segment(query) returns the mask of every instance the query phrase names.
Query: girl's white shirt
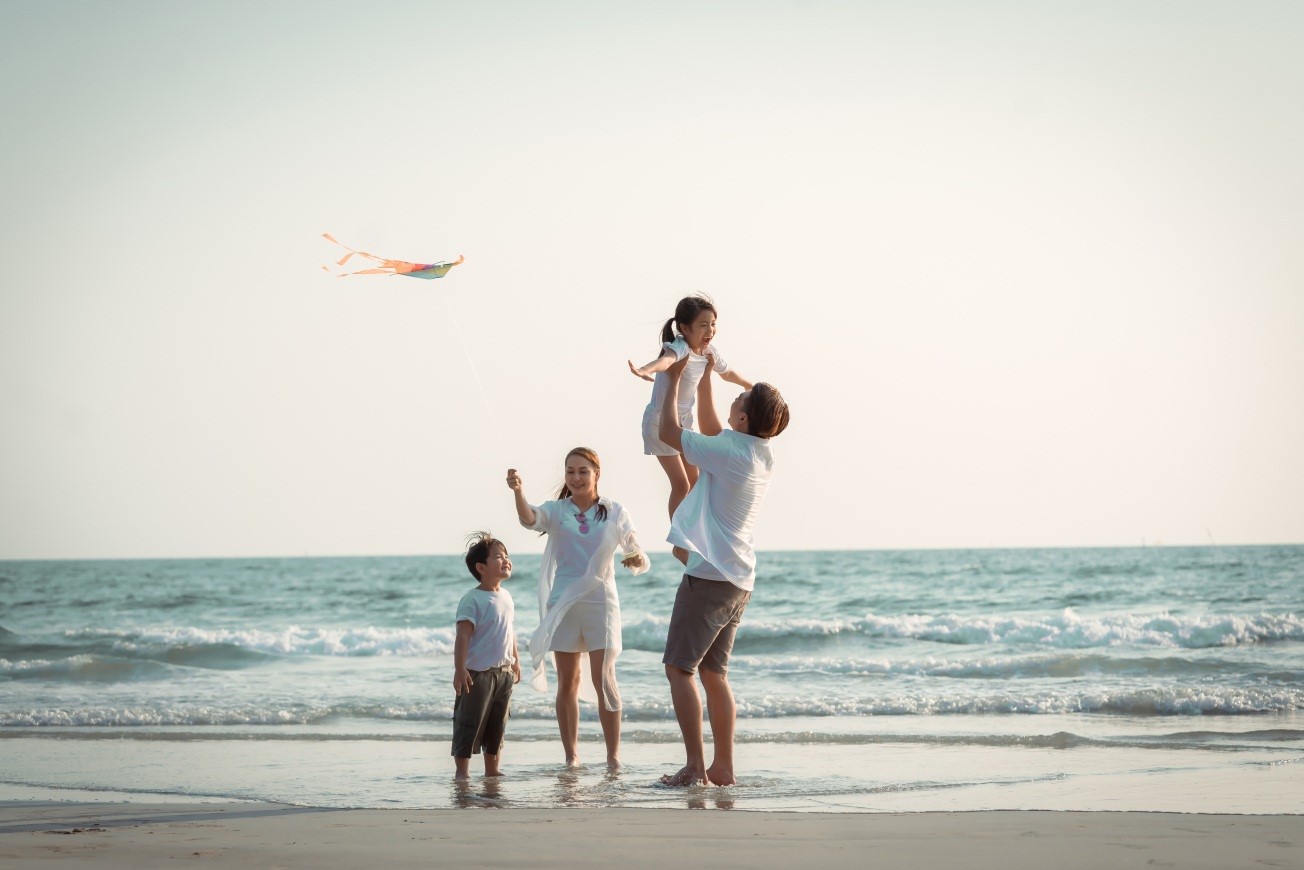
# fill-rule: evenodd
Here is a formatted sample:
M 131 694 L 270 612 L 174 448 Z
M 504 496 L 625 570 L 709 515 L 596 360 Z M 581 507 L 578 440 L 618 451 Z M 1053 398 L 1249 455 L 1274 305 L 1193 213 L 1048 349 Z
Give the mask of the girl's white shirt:
M 677 361 L 688 355 L 689 360 L 681 376 L 678 394 L 678 416 L 681 427 L 692 428 L 694 421 L 694 411 L 697 395 L 697 387 L 707 367 L 707 354 L 713 355 L 715 360 L 714 372 L 725 373 L 729 366 L 713 343 L 708 345 L 705 353 L 700 355 L 693 352 L 681 334 L 674 341 L 663 343 L 663 349 L 673 352 Z M 664 372 L 658 372 L 655 377 L 651 400 L 644 414 L 658 418 L 668 390 L 668 375 Z
M 622 707 L 615 675 L 615 662 L 621 650 L 621 617 L 615 581 L 614 560 L 617 553 L 623 558 L 637 554 L 643 559 L 638 567 L 630 569 L 633 575 L 645 574 L 651 562 L 641 548 L 627 511 L 617 503 L 601 497 L 599 503 L 607 507 L 607 519 L 601 523 L 596 520 L 597 503 L 585 512 L 590 530 L 587 535 L 580 534 L 575 516 L 579 511 L 570 499 L 554 500 L 532 507 L 536 522 L 523 526 L 549 535 L 541 565 L 538 589 L 540 623 L 529 643 L 533 668 L 530 683 L 536 691 L 547 692 L 546 664 L 552 639 L 560 622 L 574 605 L 582 601 L 602 601 L 605 613 L 604 664 L 601 682 L 604 707 L 614 712 Z M 559 576 L 560 552 L 576 555 L 580 546 L 592 554 L 581 570 L 575 571 L 576 562 L 568 558 L 566 576 Z M 594 703 L 598 701 L 591 679 L 581 676 L 580 697 Z M 588 672 L 588 656 L 581 655 L 581 667 Z M 570 537 L 585 538 L 584 544 L 575 544 Z M 554 597 L 554 587 L 561 593 Z

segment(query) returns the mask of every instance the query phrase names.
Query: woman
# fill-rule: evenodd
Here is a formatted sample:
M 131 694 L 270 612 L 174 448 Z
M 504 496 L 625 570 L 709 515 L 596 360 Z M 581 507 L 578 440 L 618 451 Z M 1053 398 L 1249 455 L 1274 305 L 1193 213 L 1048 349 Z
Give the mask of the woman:
M 584 665 L 590 670 L 607 752 L 607 767 L 618 768 L 621 700 L 615 678 L 615 661 L 621 649 L 621 622 L 612 559 L 618 550 L 622 555 L 622 564 L 636 575 L 648 571 L 649 561 L 639 546 L 631 519 L 620 505 L 599 495 L 600 461 L 594 451 L 578 446 L 565 456 L 565 482 L 555 499 L 533 507 L 524 497 L 521 478 L 514 469 L 508 469 L 507 484 L 513 490 L 519 521 L 526 527 L 548 535 L 539 580 L 540 624 L 529 644 L 534 668 L 531 683 L 538 691 L 546 691 L 545 661 L 552 652 L 558 681 L 556 713 L 568 767 L 579 766 L 578 741 L 579 703 Z

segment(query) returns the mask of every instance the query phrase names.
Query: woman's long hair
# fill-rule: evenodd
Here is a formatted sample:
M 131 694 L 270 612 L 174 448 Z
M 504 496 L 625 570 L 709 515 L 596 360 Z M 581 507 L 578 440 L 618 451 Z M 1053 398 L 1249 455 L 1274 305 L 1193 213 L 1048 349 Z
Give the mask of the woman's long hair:
M 600 461 L 595 451 L 586 447 L 574 447 L 566 456 L 567 461 L 571 456 L 577 456 L 585 460 L 600 474 Z M 600 495 L 595 516 L 597 521 L 605 521 L 607 517 L 607 507 L 600 502 Z M 558 493 L 557 499 L 565 499 L 570 497 L 571 493 L 568 486 L 563 482 Z M 595 483 L 595 495 L 597 495 L 597 488 Z

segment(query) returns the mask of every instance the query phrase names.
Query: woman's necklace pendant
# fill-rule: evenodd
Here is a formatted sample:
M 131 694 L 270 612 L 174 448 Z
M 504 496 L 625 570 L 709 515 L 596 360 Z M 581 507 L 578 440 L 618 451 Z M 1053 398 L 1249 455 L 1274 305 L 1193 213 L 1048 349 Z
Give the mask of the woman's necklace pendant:
M 590 528 L 586 516 L 586 511 L 575 513 L 575 516 L 579 524 L 579 531 L 583 534 L 587 534 Z

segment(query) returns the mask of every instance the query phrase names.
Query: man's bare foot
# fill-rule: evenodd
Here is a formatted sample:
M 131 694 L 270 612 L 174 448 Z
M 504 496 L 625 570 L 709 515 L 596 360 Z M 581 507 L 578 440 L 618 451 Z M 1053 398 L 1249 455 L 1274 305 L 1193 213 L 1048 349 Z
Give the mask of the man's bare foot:
M 686 549 L 678 547 L 672 547 L 672 554 L 674 558 L 686 566 L 688 558 L 688 552 Z
M 736 784 L 736 778 L 732 769 L 716 764 L 714 764 L 706 770 L 706 777 L 712 785 L 721 786 L 728 786 Z
M 695 771 L 686 765 L 673 775 L 664 775 L 659 779 L 662 785 L 673 787 L 685 787 L 696 784 L 705 785 L 709 784 L 703 771 Z
M 583 766 L 578 754 L 574 756 L 569 756 L 566 760 L 565 766 L 569 769 L 577 769 Z
M 619 770 L 623 767 L 618 756 L 608 756 L 607 761 L 607 769 L 614 771 Z
M 469 774 L 464 772 L 459 771 L 455 773 L 454 780 L 458 782 L 465 782 L 469 781 Z

